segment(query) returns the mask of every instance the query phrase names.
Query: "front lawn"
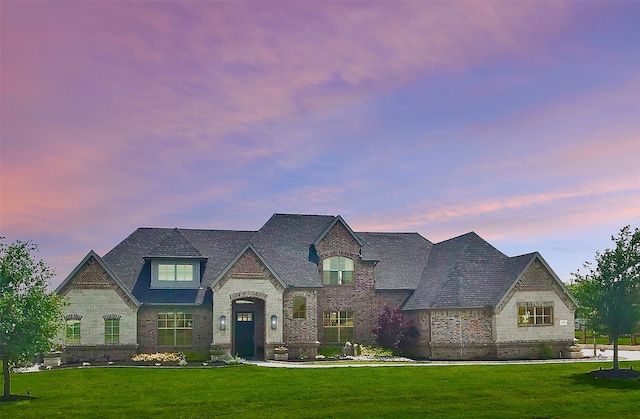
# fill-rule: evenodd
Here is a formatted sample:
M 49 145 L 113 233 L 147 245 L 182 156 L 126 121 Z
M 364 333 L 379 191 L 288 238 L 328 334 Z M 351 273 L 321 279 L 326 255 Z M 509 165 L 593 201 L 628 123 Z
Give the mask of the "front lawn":
M 275 417 L 281 418 L 340 417 L 357 417 L 535 418 L 605 417 L 630 418 L 640 416 L 640 381 L 612 381 L 592 378 L 585 373 L 599 367 L 610 368 L 610 363 L 577 363 L 552 364 L 406 367 L 362 367 L 319 369 L 288 369 L 247 366 L 199 369 L 131 368 L 73 368 L 12 375 L 12 394 L 25 394 L 28 389 L 36 399 L 0 405 L 0 418 L 61 417 L 121 418 L 208 417 L 224 418 Z M 633 369 L 640 369 L 640 362 L 634 362 Z M 621 364 L 626 369 L 631 364 L 626 362 Z

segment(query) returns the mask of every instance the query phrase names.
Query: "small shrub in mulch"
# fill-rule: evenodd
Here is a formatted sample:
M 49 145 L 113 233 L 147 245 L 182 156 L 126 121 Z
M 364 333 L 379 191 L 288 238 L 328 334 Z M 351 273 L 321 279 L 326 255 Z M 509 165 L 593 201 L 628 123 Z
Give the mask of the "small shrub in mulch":
M 637 380 L 640 376 L 640 371 L 633 370 L 632 367 L 628 369 L 616 369 L 618 370 L 610 369 L 601 369 L 592 371 L 588 374 L 596 378 L 601 378 L 621 380 Z

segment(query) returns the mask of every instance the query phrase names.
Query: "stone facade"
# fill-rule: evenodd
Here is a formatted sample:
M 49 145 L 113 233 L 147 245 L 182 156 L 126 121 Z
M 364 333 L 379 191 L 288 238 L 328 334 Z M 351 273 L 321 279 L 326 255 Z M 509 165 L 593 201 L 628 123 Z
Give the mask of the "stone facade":
M 273 359 L 273 349 L 283 344 L 283 299 L 284 287 L 277 280 L 251 248 L 247 250 L 212 288 L 213 292 L 213 318 L 218 323 L 221 316 L 225 316 L 231 326 L 233 317 L 232 306 L 233 301 L 241 299 L 259 299 L 264 301 L 264 311 L 259 318 L 264 321 L 274 315 L 280 320 L 278 326 L 275 330 L 263 323 L 256 325 L 256 335 L 264 336 L 264 355 L 266 359 Z M 213 327 L 213 344 L 227 348 L 233 352 L 233 328 L 228 326 L 224 331 L 217 327 Z
M 558 355 L 574 342 L 574 308 L 564 293 L 560 292 L 557 283 L 552 277 L 549 271 L 540 263 L 536 260 L 522 275 L 518 282 L 503 300 L 496 311 L 494 337 L 496 344 L 498 358 L 538 358 L 543 344 L 550 345 Z M 518 318 L 518 307 L 522 305 L 528 305 L 552 307 L 553 319 L 551 325 L 519 325 Z

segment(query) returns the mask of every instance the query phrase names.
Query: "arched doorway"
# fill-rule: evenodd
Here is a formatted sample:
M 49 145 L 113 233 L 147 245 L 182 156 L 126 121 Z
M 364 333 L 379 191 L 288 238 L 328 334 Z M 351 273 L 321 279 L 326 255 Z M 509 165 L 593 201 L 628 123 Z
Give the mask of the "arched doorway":
M 254 297 L 250 298 L 240 298 L 232 301 L 233 329 L 232 353 L 244 358 L 249 358 L 264 359 L 265 333 L 265 305 L 264 300 Z

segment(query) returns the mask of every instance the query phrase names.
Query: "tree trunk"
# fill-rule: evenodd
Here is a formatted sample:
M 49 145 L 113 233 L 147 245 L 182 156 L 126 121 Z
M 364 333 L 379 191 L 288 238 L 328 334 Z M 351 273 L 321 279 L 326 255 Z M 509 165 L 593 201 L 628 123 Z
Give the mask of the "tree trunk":
M 618 337 L 614 335 L 613 344 L 613 349 L 614 353 L 613 360 L 613 369 L 618 371 L 619 367 L 618 348 Z
M 7 358 L 3 358 L 2 360 L 3 366 L 4 388 L 3 397 L 8 398 L 10 395 L 10 378 L 9 363 L 9 359 Z

